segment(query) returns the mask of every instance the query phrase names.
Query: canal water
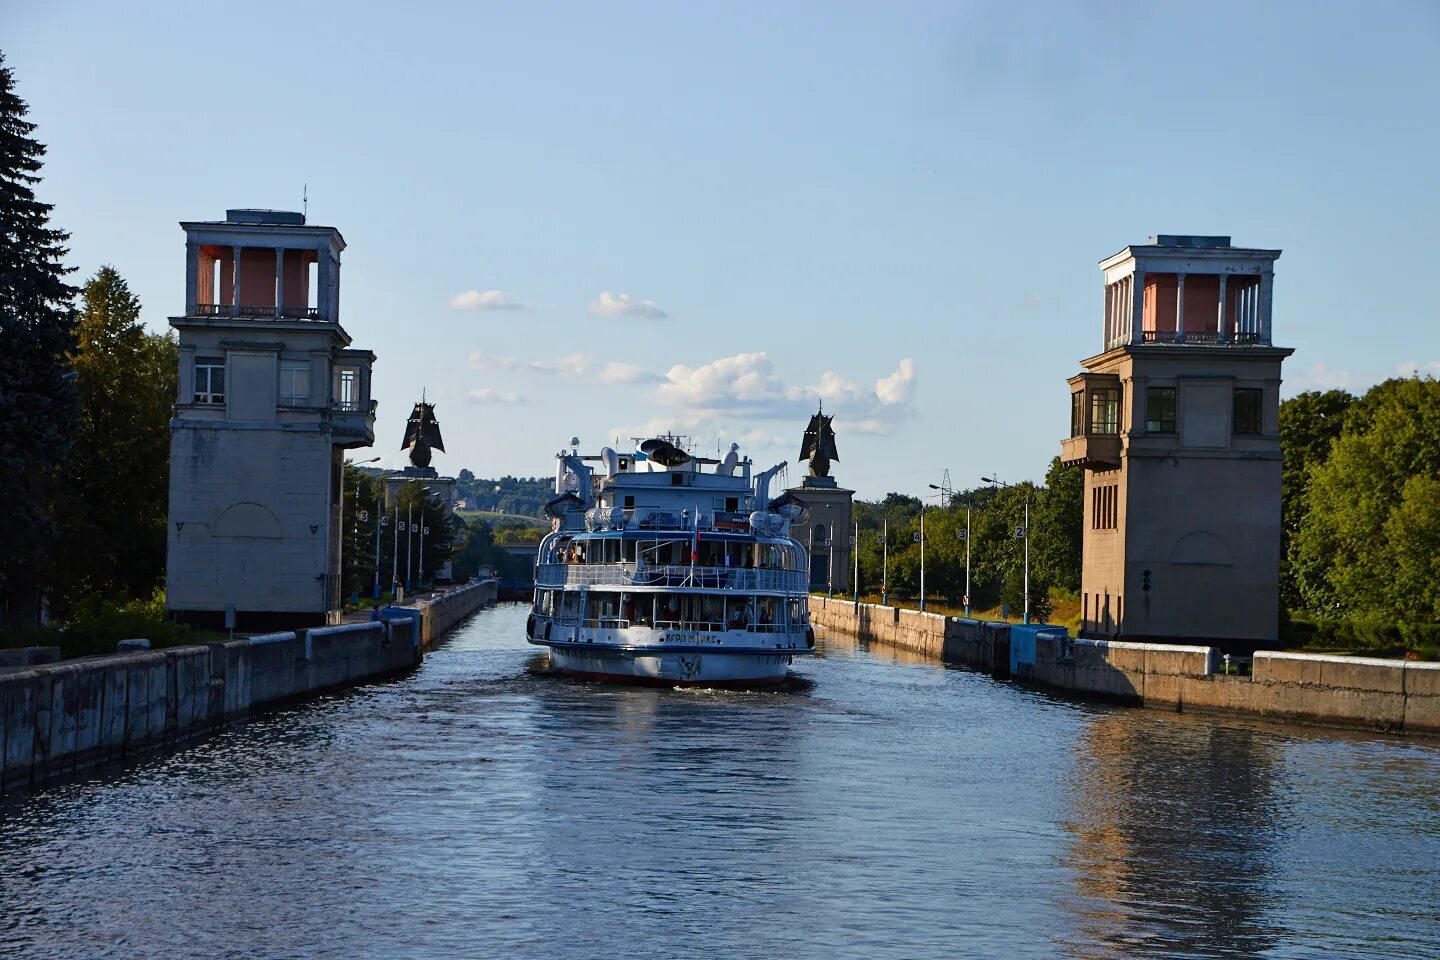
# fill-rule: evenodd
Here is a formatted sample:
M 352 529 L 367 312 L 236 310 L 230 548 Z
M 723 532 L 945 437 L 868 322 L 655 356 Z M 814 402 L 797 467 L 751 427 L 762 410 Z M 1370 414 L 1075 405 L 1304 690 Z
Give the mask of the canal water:
M 794 689 L 765 694 L 587 686 L 534 674 L 538 654 L 523 642 L 524 608 L 502 607 L 476 615 L 409 677 L 263 716 L 190 747 L 0 803 L 0 955 L 29 957 L 806 958 L 1077 957 L 1440 957 L 1440 745 L 1068 702 L 967 672 L 831 639 L 822 656 L 796 663 Z

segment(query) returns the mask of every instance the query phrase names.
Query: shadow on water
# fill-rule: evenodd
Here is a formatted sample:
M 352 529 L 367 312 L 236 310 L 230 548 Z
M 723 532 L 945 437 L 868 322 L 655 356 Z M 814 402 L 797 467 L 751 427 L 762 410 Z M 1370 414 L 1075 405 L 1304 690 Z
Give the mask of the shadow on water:
M 579 677 L 551 668 L 547 655 L 540 654 L 527 661 L 526 672 L 536 678 L 580 687 L 601 689 L 666 691 L 696 695 L 732 695 L 737 696 L 780 695 L 808 693 L 814 689 L 815 681 L 794 672 L 788 672 L 784 679 L 777 683 L 749 687 L 743 686 L 709 687 L 699 685 L 629 682 L 618 680 Z

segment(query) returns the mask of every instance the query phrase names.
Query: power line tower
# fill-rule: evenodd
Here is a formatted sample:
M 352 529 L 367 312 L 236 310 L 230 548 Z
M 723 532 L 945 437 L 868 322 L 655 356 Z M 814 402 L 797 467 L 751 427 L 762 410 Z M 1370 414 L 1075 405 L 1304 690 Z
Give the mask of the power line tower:
M 946 468 L 943 473 L 943 477 L 940 484 L 929 484 L 930 489 L 936 490 L 939 503 L 942 508 L 949 508 L 952 503 L 954 494 L 949 470 Z

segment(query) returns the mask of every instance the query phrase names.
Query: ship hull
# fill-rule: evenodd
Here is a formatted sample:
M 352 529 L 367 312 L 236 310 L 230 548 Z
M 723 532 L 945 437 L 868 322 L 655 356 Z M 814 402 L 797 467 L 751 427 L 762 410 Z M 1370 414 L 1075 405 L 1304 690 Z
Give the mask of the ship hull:
M 735 687 L 773 686 L 785 681 L 791 658 L 790 654 L 695 652 L 669 652 L 581 650 L 551 647 L 549 651 L 550 668 L 558 673 L 583 679 L 665 686 Z

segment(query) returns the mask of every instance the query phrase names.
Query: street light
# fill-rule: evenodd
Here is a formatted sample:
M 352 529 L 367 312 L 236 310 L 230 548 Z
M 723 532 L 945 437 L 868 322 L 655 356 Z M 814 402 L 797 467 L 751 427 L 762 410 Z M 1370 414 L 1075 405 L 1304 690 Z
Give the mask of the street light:
M 343 499 L 344 501 L 343 465 L 339 493 L 340 531 L 339 546 L 337 553 L 337 583 L 340 600 L 343 604 L 343 559 L 344 537 L 343 532 L 344 508 Z M 344 466 L 358 466 L 378 462 L 381 458 L 377 456 L 364 461 L 344 461 Z M 358 503 L 358 483 L 357 485 L 357 505 Z
M 971 499 L 967 494 L 966 499 L 966 527 L 964 535 L 966 550 L 966 574 L 963 601 L 966 617 L 970 616 L 971 612 L 970 597 L 970 566 L 971 513 L 972 503 Z M 928 484 L 930 488 L 941 492 L 943 488 L 935 484 Z
M 852 585 L 853 599 L 854 603 L 858 606 L 859 589 L 859 564 L 858 549 L 859 535 L 858 520 L 854 526 L 854 534 L 851 538 L 851 547 L 853 563 Z
M 926 610 L 925 581 L 925 505 L 922 498 L 921 502 L 920 525 L 920 531 L 916 538 L 921 545 L 920 586 L 919 609 L 922 613 Z
M 880 539 L 882 547 L 882 605 L 888 606 L 888 518 L 883 518 L 882 523 L 882 534 Z
M 1027 488 L 1024 517 L 1024 525 L 1016 529 L 1015 537 L 1024 541 L 1023 619 L 1024 624 L 1030 624 L 1029 603 L 1029 559 L 1030 493 Z M 999 481 L 997 477 L 981 477 L 982 481 L 996 486 L 1009 488 L 1015 485 Z

